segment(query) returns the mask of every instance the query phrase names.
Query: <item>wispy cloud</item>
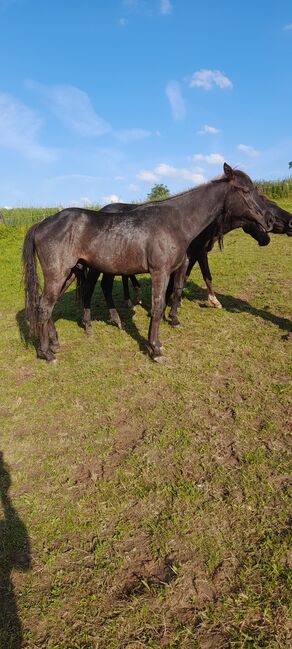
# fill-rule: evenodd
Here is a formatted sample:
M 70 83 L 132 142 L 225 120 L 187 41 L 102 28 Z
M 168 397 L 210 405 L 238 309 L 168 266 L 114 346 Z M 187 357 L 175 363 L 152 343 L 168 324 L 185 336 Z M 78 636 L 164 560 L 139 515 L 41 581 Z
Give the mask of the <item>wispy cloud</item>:
M 128 23 L 128 20 L 127 19 L 122 17 L 122 19 L 121 17 L 118 21 L 118 23 L 121 27 L 125 27 Z
M 184 119 L 186 112 L 184 100 L 182 96 L 180 85 L 177 81 L 171 81 L 167 83 L 165 91 L 168 99 L 170 103 L 172 114 L 175 121 L 180 121 Z
M 151 131 L 143 130 L 145 129 L 135 128 L 131 128 L 133 129 L 128 129 L 113 131 L 113 135 L 119 140 L 125 143 L 130 141 L 134 141 L 144 139 L 148 137 L 152 134 Z
M 229 78 L 219 70 L 213 70 L 203 69 L 193 73 L 189 85 L 191 87 L 197 87 L 202 88 L 206 90 L 210 90 L 216 86 L 222 89 L 232 88 L 233 84 Z
M 48 101 L 50 109 L 53 113 L 67 128 L 84 137 L 99 137 L 106 134 L 111 136 L 124 143 L 142 139 L 149 137 L 152 133 L 146 129 L 136 128 L 115 130 L 108 121 L 105 120 L 96 113 L 93 107 L 90 99 L 87 93 L 74 86 L 65 85 L 49 86 L 45 86 L 33 81 L 27 81 L 27 86 L 42 94 Z
M 136 184 L 132 183 L 131 182 L 128 186 L 129 191 L 134 192 L 135 192 L 135 193 L 140 191 L 140 187 Z
M 164 15 L 168 15 L 172 12 L 172 8 L 173 8 L 171 3 L 170 0 L 160 0 L 160 14 Z
M 42 146 L 38 140 L 39 132 L 42 125 L 42 121 L 39 117 L 36 112 L 20 102 L 12 96 L 4 93 L 0 93 L 0 146 L 17 151 L 25 157 L 29 159 L 33 159 L 45 162 L 50 162 L 56 159 L 56 152 L 49 148 Z
M 288 23 L 290 24 L 286 24 L 283 28 L 284 31 L 292 30 L 292 23 Z
M 205 177 L 195 169 L 179 168 L 164 163 L 160 163 L 151 171 L 142 170 L 137 174 L 137 178 L 142 181 L 149 182 L 158 182 L 163 178 L 182 179 L 191 182 L 195 184 L 199 184 L 205 182 Z
M 206 125 L 204 125 L 197 133 L 201 135 L 210 134 L 217 134 L 221 131 L 219 129 L 212 126 Z
M 223 164 L 224 160 L 224 158 L 221 154 L 217 153 L 212 153 L 207 155 L 201 154 L 195 154 L 193 157 L 194 160 L 203 161 L 207 162 L 209 164 L 217 164 L 215 165 Z
M 68 85 L 45 86 L 29 80 L 26 84 L 31 88 L 35 89 L 48 99 L 50 107 L 52 111 L 60 121 L 79 135 L 90 137 L 95 136 L 100 136 L 111 131 L 111 125 L 96 114 L 87 93 L 74 86 Z
M 260 155 L 260 151 L 251 146 L 243 144 L 239 144 L 237 147 L 237 149 L 252 158 L 258 157 Z
M 61 175 L 55 176 L 46 179 L 47 182 L 54 182 L 52 183 L 59 182 L 63 182 L 70 181 L 68 182 L 74 181 L 88 183 L 92 183 L 96 184 L 97 181 L 101 180 L 101 176 L 97 176 L 82 174 L 65 174 Z

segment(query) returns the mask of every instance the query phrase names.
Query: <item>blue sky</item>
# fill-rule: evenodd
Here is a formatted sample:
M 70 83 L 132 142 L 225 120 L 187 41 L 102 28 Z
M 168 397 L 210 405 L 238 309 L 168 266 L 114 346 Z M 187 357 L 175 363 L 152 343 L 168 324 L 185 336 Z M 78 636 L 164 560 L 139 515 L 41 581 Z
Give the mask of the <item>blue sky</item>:
M 154 183 L 165 183 L 172 192 L 181 191 L 220 174 L 224 160 L 243 169 L 254 179 L 272 179 L 289 175 L 288 164 L 292 157 L 292 1 L 270 2 L 263 0 L 241 2 L 210 0 L 202 3 L 193 0 L 14 0 L 0 0 L 0 166 L 0 206 L 34 206 L 104 204 L 114 200 L 144 200 Z

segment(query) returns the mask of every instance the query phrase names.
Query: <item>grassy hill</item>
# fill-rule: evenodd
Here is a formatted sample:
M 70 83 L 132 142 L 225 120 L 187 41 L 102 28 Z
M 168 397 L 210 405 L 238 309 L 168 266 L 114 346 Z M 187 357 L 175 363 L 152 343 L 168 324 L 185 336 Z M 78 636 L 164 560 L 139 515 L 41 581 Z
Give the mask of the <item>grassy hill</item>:
M 270 246 L 262 248 L 240 230 L 226 236 L 223 254 L 216 249 L 209 258 L 222 310 L 206 308 L 205 291 L 199 271 L 195 268 L 186 288 L 180 314 L 181 328 L 173 330 L 166 321 L 160 326 L 167 359 L 165 367 L 152 363 L 146 353 L 150 283 L 147 276 L 141 278 L 144 304 L 133 316 L 123 305 L 120 279 L 115 280 L 115 299 L 124 322 L 124 331 L 109 325 L 100 287 L 95 288 L 93 336 L 88 339 L 77 323 L 81 313 L 72 289 L 58 301 L 54 314 L 61 344 L 58 363 L 52 366 L 37 360 L 33 345 L 27 344 L 21 278 L 21 250 L 25 226 L 0 227 L 1 272 L 1 375 L 0 532 L 0 649 L 162 649 L 289 649 L 289 623 L 291 558 L 289 554 L 289 397 L 291 402 L 291 288 L 287 280 L 291 271 L 291 238 L 273 235 Z M 278 202 L 292 211 L 292 197 L 282 197 Z

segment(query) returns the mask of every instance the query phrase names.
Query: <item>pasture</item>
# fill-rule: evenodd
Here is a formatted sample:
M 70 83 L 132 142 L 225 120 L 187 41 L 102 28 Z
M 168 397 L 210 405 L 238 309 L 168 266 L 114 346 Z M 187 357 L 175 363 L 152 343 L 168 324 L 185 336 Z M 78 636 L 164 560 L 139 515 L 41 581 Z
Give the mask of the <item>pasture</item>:
M 160 332 L 167 360 L 165 365 L 154 364 L 146 354 L 150 282 L 147 276 L 141 278 L 144 307 L 138 306 L 134 315 L 123 305 L 121 280 L 116 278 L 114 296 L 125 326 L 122 331 L 110 325 L 99 285 L 95 290 L 93 312 L 93 336 L 87 337 L 77 323 L 81 313 L 72 288 L 59 301 L 54 311 L 61 347 L 56 366 L 37 360 L 34 345 L 27 345 L 20 258 L 25 226 L 0 228 L 1 264 L 1 421 L 0 491 L 2 507 L 0 523 L 0 649 L 97 649 L 221 649 L 225 648 L 280 649 L 289 648 L 289 577 L 292 559 L 289 553 L 289 395 L 289 366 L 291 362 L 291 238 L 271 234 L 270 246 L 261 249 L 253 239 L 239 231 L 226 235 L 223 254 L 217 248 L 209 255 L 215 289 L 224 309 L 206 308 L 205 291 L 199 270 L 195 268 L 185 289 L 178 330 L 163 321 Z M 292 201 L 286 197 L 278 203 L 292 212 Z

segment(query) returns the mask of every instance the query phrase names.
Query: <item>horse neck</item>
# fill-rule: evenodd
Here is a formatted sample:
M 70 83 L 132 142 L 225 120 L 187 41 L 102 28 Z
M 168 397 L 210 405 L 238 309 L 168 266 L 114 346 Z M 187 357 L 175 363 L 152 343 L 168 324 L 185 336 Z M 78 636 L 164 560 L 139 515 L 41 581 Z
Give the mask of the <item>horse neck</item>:
M 222 214 L 225 198 L 228 188 L 227 183 L 209 183 L 178 197 L 180 201 L 177 205 L 181 211 L 181 217 L 180 224 L 186 240 L 187 245 Z

